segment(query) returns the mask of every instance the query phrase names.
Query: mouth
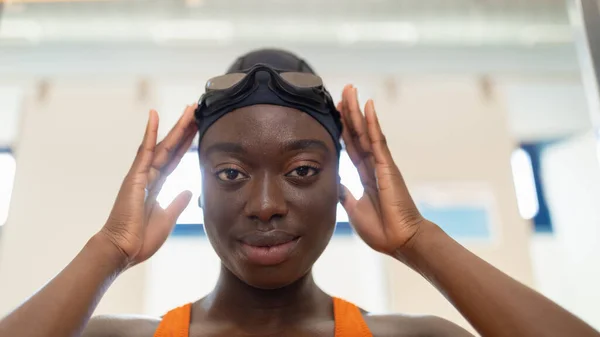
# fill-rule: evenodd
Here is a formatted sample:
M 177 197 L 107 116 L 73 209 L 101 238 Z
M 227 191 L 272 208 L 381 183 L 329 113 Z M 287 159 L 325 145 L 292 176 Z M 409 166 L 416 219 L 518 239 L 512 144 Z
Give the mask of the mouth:
M 295 249 L 301 237 L 296 235 L 280 231 L 271 231 L 267 232 L 254 232 L 241 238 L 241 249 L 243 254 L 248 261 L 253 264 L 265 266 L 269 266 L 281 264 L 287 260 Z

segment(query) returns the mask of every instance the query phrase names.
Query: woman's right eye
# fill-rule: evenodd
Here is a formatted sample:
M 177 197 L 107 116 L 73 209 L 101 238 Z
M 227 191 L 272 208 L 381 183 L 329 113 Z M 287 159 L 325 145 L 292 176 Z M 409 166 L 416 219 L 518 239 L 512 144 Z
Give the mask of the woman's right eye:
M 217 173 L 217 177 L 221 180 L 224 181 L 228 181 L 232 182 L 233 181 L 237 181 L 246 178 L 246 176 L 239 171 L 235 169 L 228 168 L 220 171 Z

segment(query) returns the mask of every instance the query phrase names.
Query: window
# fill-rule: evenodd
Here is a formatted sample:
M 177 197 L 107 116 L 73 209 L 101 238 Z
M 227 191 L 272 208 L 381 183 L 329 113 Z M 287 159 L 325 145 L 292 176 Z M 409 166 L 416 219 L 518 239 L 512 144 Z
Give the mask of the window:
M 539 204 L 531 157 L 524 149 L 520 148 L 513 152 L 511 159 L 511 164 L 519 211 L 521 215 L 524 219 L 533 219 L 537 214 L 539 210 Z
M 356 199 L 362 198 L 363 191 L 363 187 L 357 170 L 352 162 L 349 157 L 346 151 L 343 151 L 340 155 L 339 174 L 341 178 L 341 182 L 348 188 Z M 337 223 L 346 223 L 349 221 L 348 216 L 342 206 L 338 202 L 337 219 Z
M 13 156 L 11 152 L 6 150 L 0 150 L 0 226 L 3 226 L 7 221 L 10 203 L 11 198 L 16 167 L 15 161 Z
M 156 199 L 162 207 L 166 207 L 178 194 L 185 190 L 190 190 L 193 194 L 191 202 L 178 219 L 178 224 L 203 224 L 203 214 L 202 209 L 198 206 L 197 201 L 200 195 L 202 188 L 202 183 L 197 153 L 193 150 L 184 155 L 179 165 L 167 179 L 160 193 Z
M 536 233 L 553 233 L 552 219 L 550 213 L 545 197 L 544 183 L 542 179 L 543 165 L 541 158 L 542 154 L 548 143 L 539 142 L 521 144 L 520 148 L 514 151 L 511 159 L 511 163 L 513 171 L 513 177 L 519 210 L 523 218 L 527 219 L 532 221 Z
M 600 129 L 597 133 L 597 156 L 600 163 Z
M 197 202 L 202 186 L 200 170 L 196 151 L 192 151 L 185 154 L 176 170 L 169 177 L 165 183 L 162 190 L 157 199 L 161 206 L 165 207 L 181 192 L 185 190 L 190 190 L 193 194 L 192 200 L 178 220 L 178 224 L 203 224 L 203 214 L 202 209 L 198 207 Z M 342 179 L 342 183 L 346 185 L 356 198 L 360 198 L 363 192 L 363 188 L 356 170 L 353 164 L 345 151 L 342 151 L 340 159 L 340 164 L 339 173 Z M 338 203 L 337 216 L 338 223 L 348 223 L 348 217 L 342 206 Z
M 23 95 L 23 89 L 18 86 L 14 86 L 0 85 L 0 227 L 4 225 L 7 221 L 14 180 L 16 166 L 14 157 L 10 149 L 11 145 L 15 141 L 18 128 L 18 120 L 21 102 Z

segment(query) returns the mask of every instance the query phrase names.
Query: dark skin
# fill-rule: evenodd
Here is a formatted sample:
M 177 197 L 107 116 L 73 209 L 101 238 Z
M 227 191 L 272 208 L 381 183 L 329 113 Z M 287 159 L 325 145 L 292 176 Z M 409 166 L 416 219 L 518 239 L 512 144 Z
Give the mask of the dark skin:
M 333 232 L 335 205 L 338 195 L 337 159 L 331 138 L 316 121 L 299 111 L 273 106 L 254 106 L 237 110 L 224 117 L 209 129 L 200 146 L 204 184 L 205 223 L 208 235 L 223 264 L 218 284 L 210 294 L 193 305 L 190 336 L 221 336 L 244 335 L 273 336 L 333 336 L 333 311 L 331 297 L 320 290 L 313 281 L 310 269 L 327 244 Z M 339 106 L 345 127 L 344 140 L 348 153 L 358 170 L 365 189 L 363 197 L 357 200 L 342 186 L 341 200 L 357 233 L 370 247 L 411 267 L 438 288 L 482 336 L 600 336 L 592 328 L 541 295 L 512 279 L 456 243 L 437 226 L 420 215 L 387 146 L 371 100 L 364 108 L 364 116 L 358 105 L 356 90 L 348 85 Z M 0 336 L 87 336 L 152 336 L 161 319 L 140 317 L 98 317 L 88 321 L 98 301 L 115 278 L 128 268 L 151 257 L 165 240 L 177 218 L 189 201 L 191 194 L 184 192 L 164 210 L 154 200 L 164 181 L 186 152 L 196 132 L 193 122 L 193 107 L 189 107 L 163 142 L 156 143 L 158 118 L 155 112 L 151 113 L 143 142 L 130 171 L 125 179 L 107 223 L 61 273 L 20 307 L 0 321 Z M 239 240 L 249 231 L 284 230 L 300 237 L 297 246 L 289 259 L 275 266 L 261 267 L 249 263 L 241 252 Z M 374 336 L 471 336 L 466 331 L 447 321 L 434 317 L 378 316 L 365 313 L 364 317 Z M 146 198 L 144 188 L 150 191 Z

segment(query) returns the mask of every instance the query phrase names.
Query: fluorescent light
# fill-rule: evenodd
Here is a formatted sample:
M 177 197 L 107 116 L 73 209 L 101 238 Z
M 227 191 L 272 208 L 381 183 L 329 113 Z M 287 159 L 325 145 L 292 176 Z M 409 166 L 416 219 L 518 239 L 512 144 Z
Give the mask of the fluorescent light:
M 153 38 L 158 42 L 163 42 L 173 40 L 197 40 L 220 41 L 228 41 L 232 39 L 234 35 L 235 29 L 234 25 L 230 21 L 209 20 L 197 21 L 187 20 L 165 21 L 158 23 L 152 31 Z
M 21 39 L 26 40 L 32 42 L 38 42 L 41 38 L 43 34 L 43 30 L 40 24 L 35 21 L 31 20 L 13 19 L 3 19 L 0 23 L 0 39 Z
M 538 43 L 567 43 L 572 41 L 572 31 L 569 26 L 561 25 L 532 25 L 524 28 L 522 30 L 519 37 L 523 43 L 532 45 Z
M 8 215 L 12 193 L 16 166 L 13 154 L 4 152 L 0 154 L 0 228 L 7 221 Z
M 341 42 L 350 44 L 361 41 L 372 42 L 399 42 L 414 43 L 418 41 L 420 37 L 417 29 L 414 24 L 405 22 L 355 22 L 341 24 L 337 30 L 337 34 L 338 38 Z
M 600 164 L 600 130 L 598 130 L 597 133 L 597 156 Z
M 522 149 L 516 149 L 511 156 L 511 163 L 515 188 L 519 211 L 521 215 L 524 219 L 532 219 L 539 212 L 539 204 L 533 170 L 531 159 L 528 153 Z

